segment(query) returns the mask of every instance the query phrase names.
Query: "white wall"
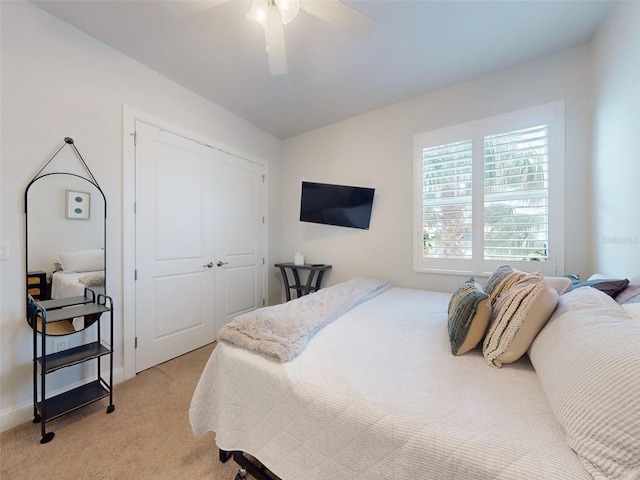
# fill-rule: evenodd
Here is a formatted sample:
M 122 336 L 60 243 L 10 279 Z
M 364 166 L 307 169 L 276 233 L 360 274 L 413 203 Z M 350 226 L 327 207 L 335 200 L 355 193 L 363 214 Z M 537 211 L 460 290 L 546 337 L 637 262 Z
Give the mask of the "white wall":
M 64 137 L 71 136 L 105 193 L 108 203 L 107 236 L 107 269 L 109 292 L 116 306 L 115 369 L 122 368 L 122 324 L 132 319 L 122 318 L 122 107 L 128 105 L 269 162 L 270 211 L 270 257 L 278 246 L 280 209 L 279 194 L 280 160 L 283 154 L 281 141 L 57 19 L 26 2 L 0 2 L 2 70 L 1 104 L 1 207 L 0 242 L 10 242 L 10 260 L 0 261 L 1 316 L 0 321 L 0 427 L 3 430 L 19 422 L 29 420 L 32 391 L 31 331 L 25 321 L 23 192 L 31 178 L 62 143 Z M 54 388 L 68 380 L 54 379 Z M 273 287 L 279 299 L 278 284 Z
M 295 251 L 301 251 L 308 262 L 333 264 L 326 286 L 357 275 L 387 277 L 398 286 L 450 291 L 462 281 L 460 277 L 414 273 L 412 267 L 412 198 L 413 138 L 414 134 L 559 100 L 566 101 L 566 219 L 570 224 L 566 231 L 566 271 L 583 275 L 590 272 L 590 211 L 585 206 L 590 204 L 591 82 L 590 46 L 586 45 L 401 103 L 286 140 L 282 183 L 283 229 L 287 234 L 282 237 L 281 261 L 292 260 Z M 376 191 L 370 230 L 366 231 L 298 222 L 301 180 L 375 187 Z
M 621 2 L 612 12 L 594 40 L 595 103 L 593 166 L 593 195 L 595 254 L 595 271 L 616 277 L 630 277 L 640 274 L 640 144 L 638 137 L 640 130 L 640 2 Z

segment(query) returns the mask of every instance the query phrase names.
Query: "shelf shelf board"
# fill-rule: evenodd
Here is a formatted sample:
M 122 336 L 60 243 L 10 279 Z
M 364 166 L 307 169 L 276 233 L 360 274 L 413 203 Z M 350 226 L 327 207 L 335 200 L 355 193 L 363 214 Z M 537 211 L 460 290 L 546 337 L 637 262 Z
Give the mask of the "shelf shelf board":
M 42 413 L 42 402 L 37 403 L 38 411 L 45 421 L 50 421 L 62 415 L 109 396 L 109 392 L 98 379 L 92 382 L 73 389 L 56 396 L 46 399 L 46 411 Z
M 100 342 L 97 341 L 51 354 L 46 356 L 46 368 L 42 374 L 47 374 L 59 369 L 81 363 L 91 359 L 97 358 L 111 353 L 111 350 Z M 43 357 L 38 357 L 37 361 L 41 366 L 43 361 Z
M 94 303 L 92 299 L 84 296 L 78 296 L 74 297 L 70 297 L 58 299 L 54 299 L 46 300 L 38 302 L 41 306 L 47 310 L 47 311 L 57 309 L 74 305 L 78 305 L 90 303 Z
M 52 323 L 58 321 L 71 319 L 77 317 L 81 317 L 83 316 L 97 314 L 110 311 L 110 308 L 96 303 L 88 303 L 86 304 L 76 305 L 64 308 L 48 311 L 46 314 L 46 323 Z
M 290 285 L 289 288 L 291 289 L 300 290 L 304 290 L 308 287 L 307 286 L 306 284 L 296 284 L 294 285 Z M 310 293 L 311 292 L 318 290 L 318 287 L 314 286 L 310 286 L 309 289 Z

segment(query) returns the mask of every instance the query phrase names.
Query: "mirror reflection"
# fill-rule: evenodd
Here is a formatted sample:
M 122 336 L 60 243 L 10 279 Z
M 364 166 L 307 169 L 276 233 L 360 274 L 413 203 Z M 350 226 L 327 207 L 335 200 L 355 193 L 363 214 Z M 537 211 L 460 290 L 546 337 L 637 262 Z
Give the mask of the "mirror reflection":
M 77 175 L 65 173 L 53 173 L 41 176 L 31 183 L 26 194 L 27 250 L 27 293 L 37 301 L 82 296 L 86 287 L 97 293 L 105 293 L 105 200 L 101 191 L 90 181 Z M 91 318 L 80 317 L 67 322 L 57 322 L 47 327 L 47 335 L 63 335 L 81 330 L 93 323 Z

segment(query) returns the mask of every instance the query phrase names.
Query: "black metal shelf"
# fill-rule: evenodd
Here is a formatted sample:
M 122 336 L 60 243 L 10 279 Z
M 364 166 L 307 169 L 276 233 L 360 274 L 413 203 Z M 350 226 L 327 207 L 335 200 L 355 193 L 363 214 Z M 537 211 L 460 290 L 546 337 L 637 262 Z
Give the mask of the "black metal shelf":
M 45 365 L 45 369 L 43 373 L 50 373 L 56 370 L 77 364 L 112 353 L 112 350 L 100 342 L 97 341 L 51 354 L 45 356 L 43 363 L 43 357 L 38 357 L 37 361 L 41 366 Z
M 45 422 L 51 420 L 101 399 L 110 396 L 109 390 L 103 386 L 99 379 L 86 384 L 45 400 L 45 411 L 42 410 L 42 402 L 38 402 L 37 407 L 40 414 Z
M 28 297 L 27 320 L 33 328 L 33 375 L 34 397 L 34 423 L 41 423 L 41 443 L 46 443 L 52 440 L 55 433 L 46 431 L 45 423 L 53 419 L 106 397 L 110 397 L 107 413 L 113 412 L 115 408 L 113 401 L 113 307 L 111 297 L 101 294 L 96 295 L 92 290 L 86 288 L 83 296 L 37 302 L 30 296 Z M 77 317 L 85 317 L 85 326 L 88 320 L 96 324 L 95 332 L 95 340 L 75 347 L 54 353 L 47 354 L 46 325 L 56 322 L 68 321 Z M 46 378 L 49 373 L 92 360 L 96 361 L 96 374 L 93 381 L 71 389 L 53 397 L 47 398 Z M 110 341 L 108 345 L 101 340 L 101 324 L 104 320 L 102 313 L 108 313 Z M 102 356 L 108 356 L 109 368 L 108 381 L 102 377 L 101 360 Z M 38 390 L 38 365 L 40 365 L 40 387 Z M 37 355 L 39 343 L 41 356 Z M 38 325 L 42 327 L 40 332 Z

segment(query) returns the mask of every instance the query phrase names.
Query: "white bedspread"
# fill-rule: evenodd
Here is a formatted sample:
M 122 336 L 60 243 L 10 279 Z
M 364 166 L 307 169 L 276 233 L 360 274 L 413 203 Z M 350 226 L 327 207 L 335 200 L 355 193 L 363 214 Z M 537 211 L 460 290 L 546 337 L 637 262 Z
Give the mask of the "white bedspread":
M 527 358 L 499 369 L 489 368 L 478 350 L 457 358 L 450 353 L 446 313 L 450 294 L 394 288 L 358 306 L 319 332 L 301 355 L 287 364 L 221 341 L 215 349 L 195 390 L 189 414 L 194 434 L 216 431 L 216 444 L 223 450 L 242 450 L 256 457 L 283 480 L 306 480 L 527 479 L 590 479 L 565 440 L 565 433 L 555 419 L 534 371 Z

